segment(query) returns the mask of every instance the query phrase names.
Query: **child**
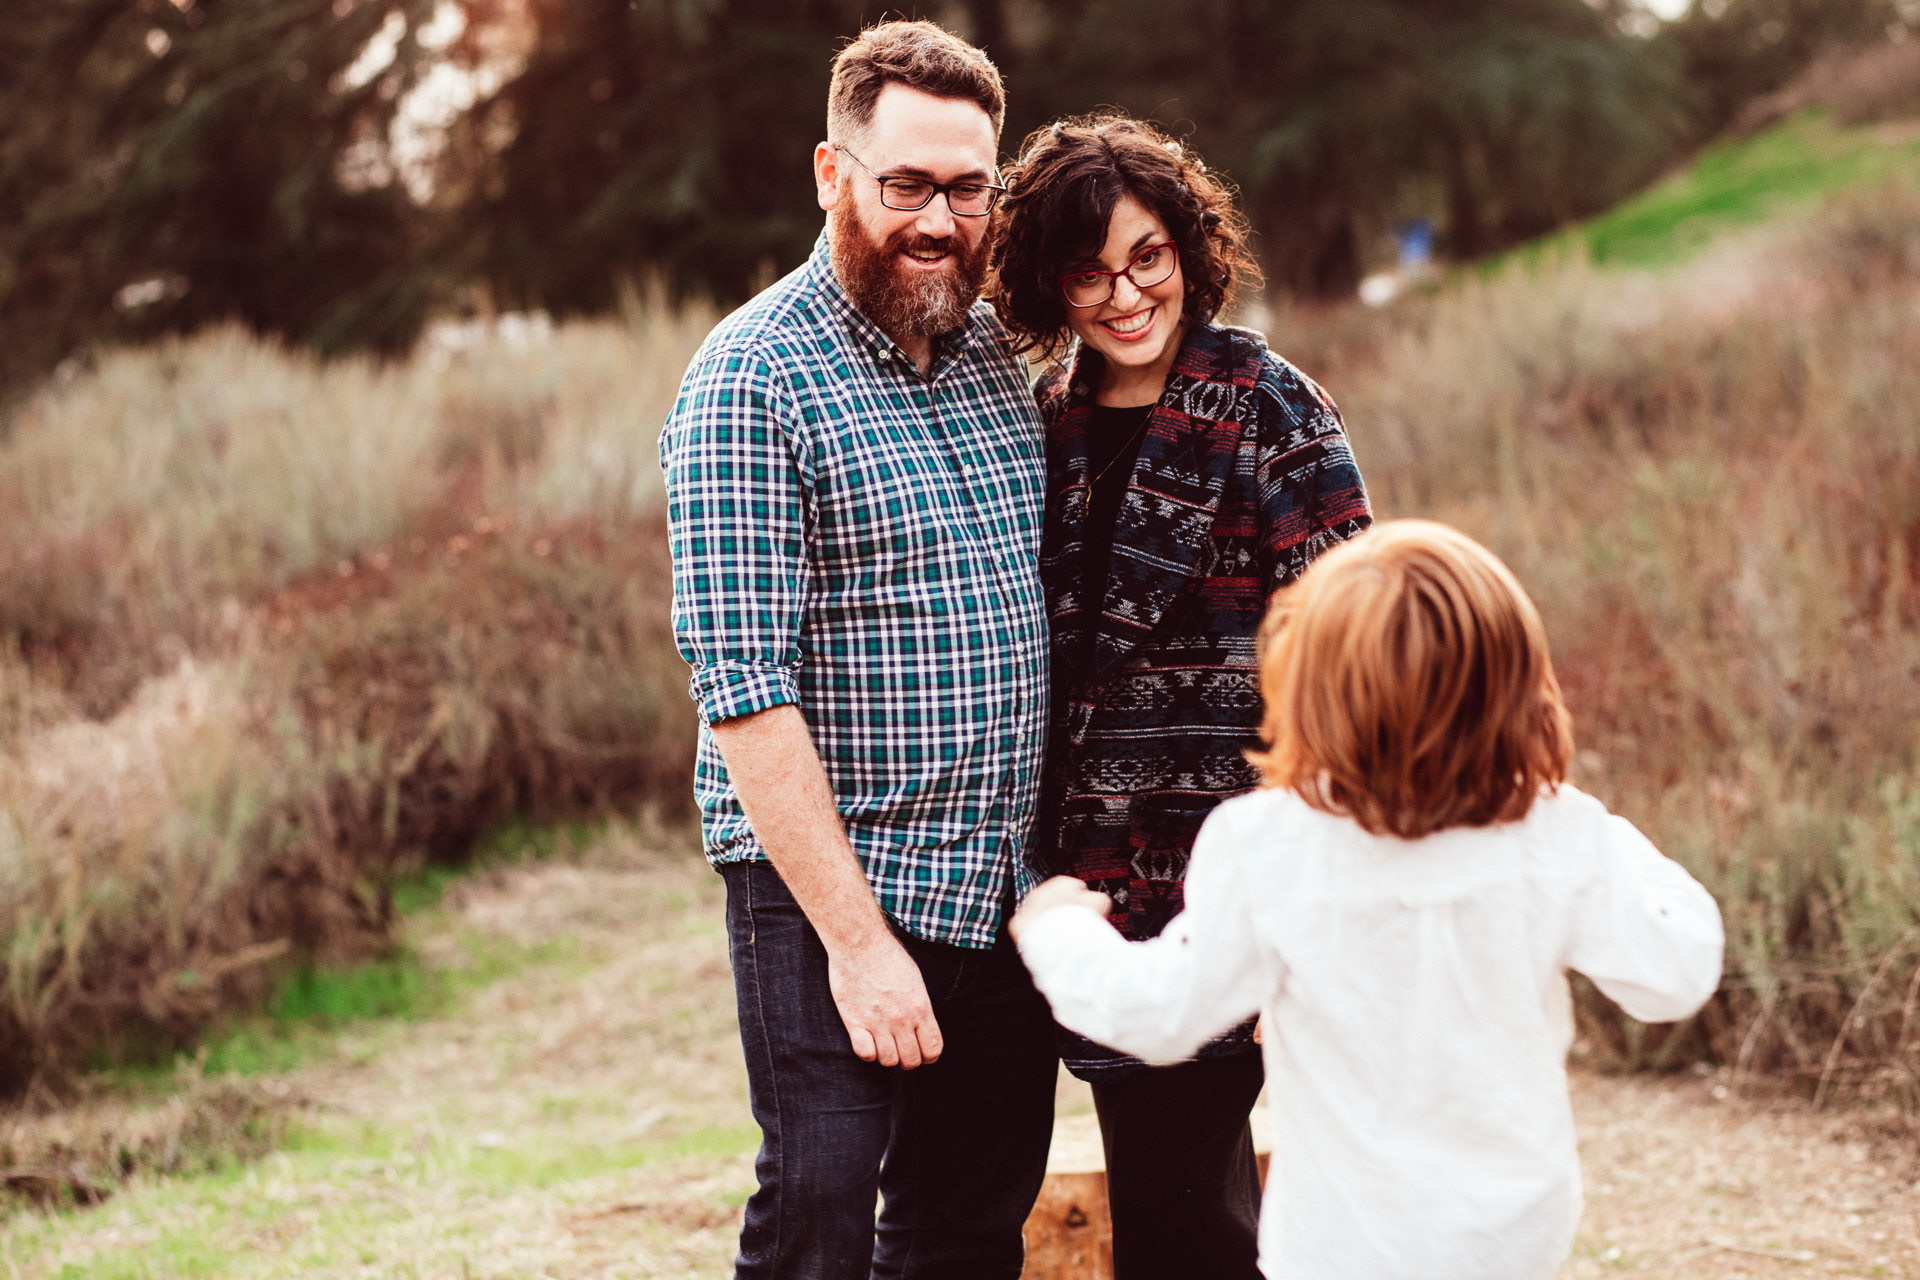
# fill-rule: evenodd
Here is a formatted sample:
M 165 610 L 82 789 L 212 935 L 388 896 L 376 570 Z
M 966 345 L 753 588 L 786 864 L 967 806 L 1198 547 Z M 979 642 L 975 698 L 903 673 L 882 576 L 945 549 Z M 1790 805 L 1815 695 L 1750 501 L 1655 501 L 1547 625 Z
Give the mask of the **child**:
M 1330 551 L 1271 607 L 1263 640 L 1263 789 L 1221 804 L 1199 833 L 1182 912 L 1156 940 L 1128 944 L 1100 918 L 1109 902 L 1068 876 L 1048 880 L 1030 895 L 1011 924 L 1022 955 L 1063 1026 L 1149 1061 L 1174 1062 L 1259 1011 L 1274 1120 L 1273 1167 L 1260 1225 L 1260 1269 L 1274 1280 L 1546 1280 L 1568 1254 L 1580 1208 L 1579 1170 L 1563 1065 L 1573 1028 L 1565 970 L 1578 970 L 1637 1019 L 1662 1022 L 1691 1015 L 1718 987 L 1724 934 L 1713 898 L 1626 821 L 1564 782 L 1573 742 L 1537 612 L 1506 566 L 1463 534 L 1429 521 L 1395 521 Z

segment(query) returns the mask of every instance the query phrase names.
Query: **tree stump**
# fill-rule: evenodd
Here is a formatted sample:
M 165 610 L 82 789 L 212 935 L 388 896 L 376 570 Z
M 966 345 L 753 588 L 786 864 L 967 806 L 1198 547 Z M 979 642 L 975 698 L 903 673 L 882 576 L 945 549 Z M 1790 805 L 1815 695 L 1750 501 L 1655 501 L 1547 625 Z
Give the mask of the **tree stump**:
M 1096 1115 L 1088 1114 L 1059 1118 L 1054 1128 L 1045 1181 L 1024 1229 L 1026 1261 L 1021 1280 L 1064 1280 L 1068 1277 L 1107 1280 L 1113 1277 L 1111 1220 L 1108 1205 L 1103 1154 Z
M 1024 1229 L 1026 1259 L 1021 1280 L 1113 1280 L 1113 1240 L 1102 1149 L 1096 1116 L 1085 1114 L 1059 1118 L 1055 1125 L 1045 1181 Z M 1254 1111 L 1252 1121 L 1256 1154 L 1263 1184 L 1267 1173 L 1271 1146 L 1270 1116 L 1263 1105 Z

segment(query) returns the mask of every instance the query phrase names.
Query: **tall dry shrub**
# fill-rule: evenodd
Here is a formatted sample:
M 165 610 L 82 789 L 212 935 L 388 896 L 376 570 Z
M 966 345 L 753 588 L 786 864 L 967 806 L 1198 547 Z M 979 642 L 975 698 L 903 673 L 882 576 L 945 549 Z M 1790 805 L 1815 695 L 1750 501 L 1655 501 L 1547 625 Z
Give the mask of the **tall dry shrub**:
M 1332 352 L 1320 372 L 1346 411 L 1363 468 L 1382 511 L 1447 519 L 1484 539 L 1514 565 L 1546 615 L 1582 747 L 1578 775 L 1699 874 L 1721 903 L 1729 926 L 1728 979 L 1718 1000 L 1678 1034 L 1638 1028 L 1597 998 L 1583 1002 L 1589 1050 L 1598 1059 L 1643 1066 L 1708 1053 L 1745 1071 L 1790 1078 L 1817 1092 L 1868 1086 L 1920 1101 L 1920 533 L 1920 198 L 1908 187 L 1843 200 L 1806 225 L 1742 240 L 1668 276 L 1621 276 L 1567 262 L 1462 285 Z
M 141 349 L 106 352 L 90 373 L 41 391 L 16 410 L 0 452 L 0 562 L 0 633 L 65 666 L 72 688 L 95 714 L 109 712 L 141 679 L 168 670 L 183 654 L 215 644 L 223 601 L 244 605 L 279 583 L 394 535 L 437 502 L 435 384 L 421 369 L 354 360 L 327 365 L 230 327 Z
M 266 955 L 246 952 L 250 938 L 236 938 L 226 910 L 233 891 L 254 879 L 276 850 L 265 817 L 283 801 L 285 780 L 256 750 L 238 669 L 185 663 L 172 676 L 148 683 L 131 703 L 105 723 L 78 719 L 23 736 L 0 762 L 0 921 L 7 940 L 0 1017 L 0 1079 L 16 1086 L 38 1068 L 57 1064 L 67 1049 L 96 1042 L 132 1022 L 165 1025 L 211 1000 L 223 965 L 230 972 Z
M 257 1001 L 285 965 L 363 953 L 388 938 L 394 877 L 430 859 L 457 860 L 482 826 L 509 816 L 574 816 L 612 808 L 686 804 L 692 730 L 684 667 L 672 650 L 655 442 L 679 375 L 712 317 L 636 309 L 625 323 L 562 329 L 548 340 L 428 350 L 408 366 L 320 365 L 230 330 L 102 358 L 94 372 L 30 400 L 0 444 L 0 499 L 19 515 L 0 525 L 0 1042 L 0 1094 L 64 1074 L 101 1054 L 149 1053 L 187 1042 L 214 1018 Z

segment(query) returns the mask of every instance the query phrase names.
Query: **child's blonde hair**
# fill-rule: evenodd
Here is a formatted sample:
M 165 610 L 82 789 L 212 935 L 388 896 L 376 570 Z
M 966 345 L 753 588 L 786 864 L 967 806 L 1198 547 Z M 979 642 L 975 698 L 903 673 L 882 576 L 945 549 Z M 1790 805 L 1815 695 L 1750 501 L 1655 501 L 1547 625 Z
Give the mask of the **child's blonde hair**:
M 1504 564 L 1478 543 L 1445 525 L 1423 520 L 1389 521 L 1328 552 L 1270 605 L 1261 635 L 1261 682 L 1266 708 L 1260 734 L 1268 750 L 1249 754 L 1269 786 L 1291 787 L 1316 808 L 1347 814 L 1370 832 L 1413 839 L 1453 826 L 1474 826 L 1523 818 L 1541 789 L 1564 782 L 1573 749 L 1570 720 L 1553 672 L 1543 625 L 1526 592 Z

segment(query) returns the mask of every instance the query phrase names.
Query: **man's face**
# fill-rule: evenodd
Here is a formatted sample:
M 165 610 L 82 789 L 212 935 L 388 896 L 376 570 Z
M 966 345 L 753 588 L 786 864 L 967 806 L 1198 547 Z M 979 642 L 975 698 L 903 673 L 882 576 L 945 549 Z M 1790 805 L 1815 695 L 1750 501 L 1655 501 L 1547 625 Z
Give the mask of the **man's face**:
M 908 212 L 884 207 L 878 182 L 849 155 L 824 144 L 815 153 L 820 205 L 830 213 L 833 265 L 842 284 L 858 308 L 898 342 L 932 336 L 960 325 L 977 296 L 988 262 L 986 234 L 991 218 L 954 216 L 944 195 L 937 195 L 920 210 Z M 877 176 L 918 178 L 940 183 L 994 180 L 995 138 L 988 113 L 968 100 L 936 97 L 896 83 L 882 89 L 869 127 L 844 144 Z

